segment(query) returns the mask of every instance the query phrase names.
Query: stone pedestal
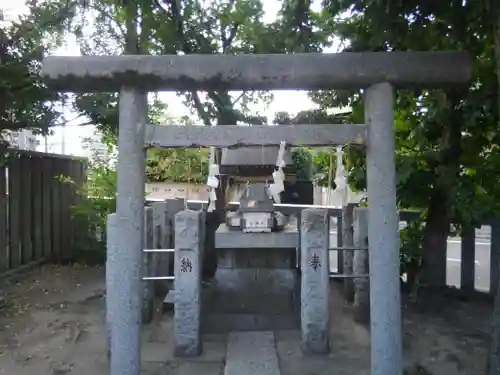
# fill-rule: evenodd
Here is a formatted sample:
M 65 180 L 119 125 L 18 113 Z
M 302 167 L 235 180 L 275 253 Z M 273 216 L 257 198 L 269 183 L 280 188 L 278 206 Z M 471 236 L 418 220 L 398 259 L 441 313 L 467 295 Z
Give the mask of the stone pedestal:
M 262 233 L 245 233 L 228 229 L 224 224 L 216 231 L 217 270 L 210 289 L 203 315 L 204 331 L 211 332 L 227 332 L 237 330 L 253 331 L 260 330 L 296 329 L 300 326 L 299 305 L 299 277 L 296 265 L 296 260 L 298 241 L 298 231 L 292 227 L 287 227 L 284 232 Z

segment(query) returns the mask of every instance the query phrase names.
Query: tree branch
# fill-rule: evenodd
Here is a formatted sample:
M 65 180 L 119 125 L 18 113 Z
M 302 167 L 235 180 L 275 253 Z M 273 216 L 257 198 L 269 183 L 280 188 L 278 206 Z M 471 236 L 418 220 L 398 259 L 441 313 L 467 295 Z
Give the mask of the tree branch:
M 229 35 L 226 35 L 227 30 L 225 29 L 224 25 L 221 24 L 220 29 L 221 35 L 222 49 L 222 53 L 227 53 L 227 51 L 232 44 L 237 34 L 238 29 L 240 25 L 239 23 L 233 25 L 233 26 L 230 30 Z
M 232 102 L 233 107 L 247 92 L 245 91 L 244 91 Z
M 240 24 L 238 23 L 234 25 L 233 26 L 230 31 L 229 36 L 226 34 L 227 32 L 225 25 L 223 25 L 221 21 L 220 24 L 220 28 L 222 47 L 222 53 L 226 53 L 228 48 L 230 47 L 233 42 L 235 37 L 236 37 L 237 31 Z M 227 10 L 233 8 L 236 1 L 237 0 L 230 0 L 227 6 Z

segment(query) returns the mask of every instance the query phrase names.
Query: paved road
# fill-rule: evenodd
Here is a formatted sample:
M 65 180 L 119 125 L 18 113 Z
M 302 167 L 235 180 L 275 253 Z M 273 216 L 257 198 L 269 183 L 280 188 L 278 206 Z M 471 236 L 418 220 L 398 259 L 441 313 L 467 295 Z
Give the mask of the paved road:
M 485 292 L 489 291 L 490 265 L 490 243 L 489 239 L 479 238 L 476 239 L 475 258 L 475 274 L 476 278 L 475 283 L 475 288 Z M 447 284 L 460 287 L 461 261 L 461 243 L 460 238 L 449 238 L 447 252 Z M 331 251 L 331 265 L 332 271 L 336 271 L 337 267 L 337 257 L 335 251 Z M 332 247 L 336 245 L 336 233 L 332 231 L 330 239 Z

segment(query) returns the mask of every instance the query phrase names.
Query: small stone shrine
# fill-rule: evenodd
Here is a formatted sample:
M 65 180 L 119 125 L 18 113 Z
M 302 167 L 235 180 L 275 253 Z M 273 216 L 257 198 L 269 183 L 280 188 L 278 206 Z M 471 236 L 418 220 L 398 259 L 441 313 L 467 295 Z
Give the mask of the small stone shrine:
M 246 182 L 246 187 L 241 194 L 238 210 L 226 212 L 226 222 L 220 225 L 215 234 L 215 244 L 217 255 L 217 269 L 212 287 L 212 292 L 206 304 L 205 327 L 211 331 L 252 330 L 271 330 L 282 328 L 300 328 L 300 287 L 297 268 L 297 249 L 299 245 L 297 222 L 290 223 L 287 216 L 275 210 L 269 182 L 277 168 L 277 152 L 273 152 L 274 160 L 270 161 L 271 150 L 254 148 L 245 150 L 247 156 L 252 154 L 257 155 L 261 152 L 267 152 L 268 158 L 267 164 L 260 164 L 258 157 L 239 158 L 243 163 L 238 166 L 233 161 L 231 169 L 233 173 L 232 177 L 253 177 L 253 183 Z M 233 155 L 238 158 L 240 150 L 236 150 Z M 225 169 L 222 163 L 221 170 Z
M 240 230 L 244 233 L 268 233 L 275 231 L 282 230 L 287 223 L 287 217 L 281 213 L 274 210 L 274 205 L 266 184 L 262 183 L 249 184 L 243 193 L 240 200 L 239 209 L 235 212 L 228 212 L 226 218 L 226 224 L 229 230 L 233 229 Z

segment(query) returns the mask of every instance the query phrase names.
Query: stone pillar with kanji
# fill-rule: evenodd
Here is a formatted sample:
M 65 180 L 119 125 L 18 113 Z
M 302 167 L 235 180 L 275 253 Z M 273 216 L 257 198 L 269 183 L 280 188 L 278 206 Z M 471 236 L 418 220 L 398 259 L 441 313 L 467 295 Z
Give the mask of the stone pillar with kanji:
M 327 209 L 304 209 L 301 214 L 300 239 L 301 263 L 301 345 L 304 353 L 317 354 L 327 354 L 329 350 L 329 331 L 330 327 L 329 298 L 329 218 Z
M 200 330 L 201 300 L 201 284 L 202 242 L 202 212 L 187 209 L 176 213 L 175 218 L 175 264 L 174 268 L 175 282 L 174 348 L 174 355 L 180 357 L 194 357 L 200 355 L 202 351 L 202 346 Z

